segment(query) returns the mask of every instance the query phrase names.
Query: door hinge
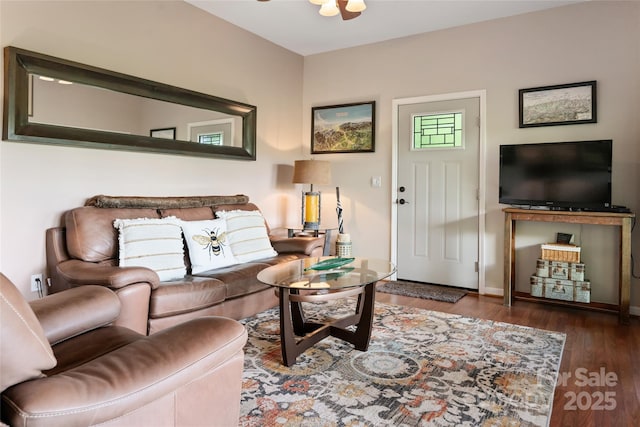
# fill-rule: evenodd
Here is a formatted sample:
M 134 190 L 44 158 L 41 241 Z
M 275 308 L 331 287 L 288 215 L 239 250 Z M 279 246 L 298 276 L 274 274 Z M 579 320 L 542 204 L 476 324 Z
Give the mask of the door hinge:
M 474 266 L 476 274 L 478 271 L 479 273 L 479 263 L 477 260 L 475 263 L 474 261 Z

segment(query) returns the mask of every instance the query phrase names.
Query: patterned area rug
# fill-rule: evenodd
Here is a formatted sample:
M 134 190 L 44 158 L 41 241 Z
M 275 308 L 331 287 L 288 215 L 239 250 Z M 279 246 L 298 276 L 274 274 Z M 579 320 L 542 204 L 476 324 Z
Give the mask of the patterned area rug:
M 453 289 L 443 286 L 404 281 L 387 281 L 377 287 L 377 291 L 387 293 L 413 297 L 454 303 L 466 295 L 465 290 Z
M 369 351 L 357 351 L 349 344 L 330 336 L 299 356 L 295 365 L 289 368 L 282 365 L 280 349 L 278 307 L 243 321 L 249 331 L 242 391 L 240 426 L 547 426 L 552 406 L 555 384 L 565 340 L 565 334 L 449 314 L 380 303 L 376 303 L 374 327 Z M 337 318 L 354 304 L 351 299 L 313 305 L 315 313 L 309 317 L 319 319 L 326 312 Z

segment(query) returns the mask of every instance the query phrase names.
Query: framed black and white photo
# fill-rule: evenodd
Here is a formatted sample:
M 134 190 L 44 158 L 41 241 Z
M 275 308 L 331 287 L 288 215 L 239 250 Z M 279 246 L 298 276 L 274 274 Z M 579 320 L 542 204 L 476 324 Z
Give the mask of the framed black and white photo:
M 597 123 L 596 97 L 596 81 L 530 88 L 519 90 L 519 128 L 546 126 Z
M 375 101 L 318 107 L 312 107 L 311 138 L 311 154 L 336 153 L 375 152 Z

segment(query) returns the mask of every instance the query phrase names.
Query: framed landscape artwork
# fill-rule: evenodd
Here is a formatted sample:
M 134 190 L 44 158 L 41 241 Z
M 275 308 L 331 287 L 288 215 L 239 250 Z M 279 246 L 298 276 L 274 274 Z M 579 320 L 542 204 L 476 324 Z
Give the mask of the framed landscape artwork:
M 371 102 L 344 104 L 340 105 L 316 107 L 312 107 L 311 138 L 311 154 L 338 153 L 375 152 L 375 100 Z
M 546 126 L 591 123 L 597 123 L 596 96 L 596 81 L 584 82 L 524 89 L 519 90 L 519 128 Z

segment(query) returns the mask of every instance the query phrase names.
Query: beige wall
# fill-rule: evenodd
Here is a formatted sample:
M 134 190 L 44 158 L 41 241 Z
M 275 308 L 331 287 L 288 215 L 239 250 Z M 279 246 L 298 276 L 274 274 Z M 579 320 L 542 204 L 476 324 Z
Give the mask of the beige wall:
M 303 58 L 205 13 L 183 2 L 116 1 L 19 2 L 1 0 L 0 5 L 0 40 L 2 47 L 10 45 L 238 101 L 256 105 L 258 122 L 257 161 L 238 161 L 171 155 L 138 153 L 5 142 L 0 143 L 0 223 L 1 229 L 0 268 L 30 299 L 37 296 L 29 291 L 30 274 L 45 272 L 44 230 L 59 224 L 61 212 L 84 203 L 87 198 L 97 194 L 124 195 L 171 195 L 246 194 L 264 210 L 270 225 L 278 225 L 297 221 L 299 188 L 290 183 L 293 161 L 301 156 Z
M 397 98 L 483 89 L 487 90 L 486 262 L 488 288 L 502 288 L 502 206 L 497 203 L 497 146 L 505 143 L 614 138 L 614 203 L 640 208 L 638 194 L 640 83 L 640 4 L 633 2 L 594 2 L 483 23 L 366 46 L 302 58 L 180 2 L 73 2 L 65 3 L 0 2 L 1 44 L 16 46 L 252 104 L 258 105 L 258 162 L 247 162 L 46 146 L 4 142 L 0 143 L 2 236 L 0 268 L 28 294 L 29 274 L 44 271 L 44 229 L 57 224 L 61 213 L 95 194 L 129 194 L 170 195 L 246 193 L 261 206 L 272 226 L 297 222 L 299 188 L 288 184 L 294 159 L 309 158 L 310 112 L 311 106 L 377 100 L 376 153 L 313 156 L 332 161 L 334 184 L 340 186 L 345 211 L 346 231 L 352 234 L 356 253 L 389 258 L 391 223 L 391 101 Z M 517 89 L 529 87 L 591 80 L 598 80 L 598 124 L 522 129 L 517 128 Z M 333 218 L 334 188 L 324 186 L 323 218 Z M 580 230 L 582 240 L 609 238 L 611 233 Z M 614 266 L 603 266 L 602 281 L 615 276 Z M 525 232 L 524 246 L 540 234 L 535 228 Z M 633 305 L 640 306 L 640 294 L 636 280 L 633 285 Z M 370 177 L 382 175 L 382 188 L 371 188 Z M 606 252 L 593 257 L 595 263 L 610 256 Z M 637 230 L 634 234 L 635 248 L 640 244 Z M 612 249 L 605 244 L 601 252 Z M 551 236 L 554 230 L 542 230 Z
M 500 292 L 503 280 L 503 206 L 498 204 L 498 148 L 499 144 L 609 138 L 614 140 L 613 202 L 636 210 L 640 209 L 638 168 L 640 162 L 638 113 L 640 105 L 640 4 L 636 2 L 591 2 L 562 8 L 497 20 L 360 47 L 305 57 L 303 110 L 309 111 L 312 106 L 376 100 L 378 108 L 375 154 L 323 155 L 333 163 L 334 180 L 347 200 L 345 226 L 353 236 L 354 252 L 389 257 L 391 199 L 392 99 L 475 90 L 486 90 L 487 101 L 486 186 L 486 226 L 485 245 L 486 287 L 489 292 Z M 598 123 L 594 124 L 518 129 L 518 89 L 583 81 L 598 80 Z M 573 227 L 569 230 L 584 244 L 586 268 L 596 289 L 593 293 L 609 303 L 616 301 L 616 267 L 610 252 L 616 250 L 614 230 L 588 227 Z M 535 270 L 535 259 L 541 241 L 554 239 L 559 226 L 538 227 L 534 224 L 521 224 L 519 228 L 518 272 L 523 284 Z M 640 288 L 637 279 L 632 286 L 633 305 L 640 306 Z M 383 188 L 371 188 L 370 177 L 382 175 Z M 304 114 L 304 134 L 310 131 L 310 116 Z M 639 231 L 635 230 L 634 247 L 640 247 Z

